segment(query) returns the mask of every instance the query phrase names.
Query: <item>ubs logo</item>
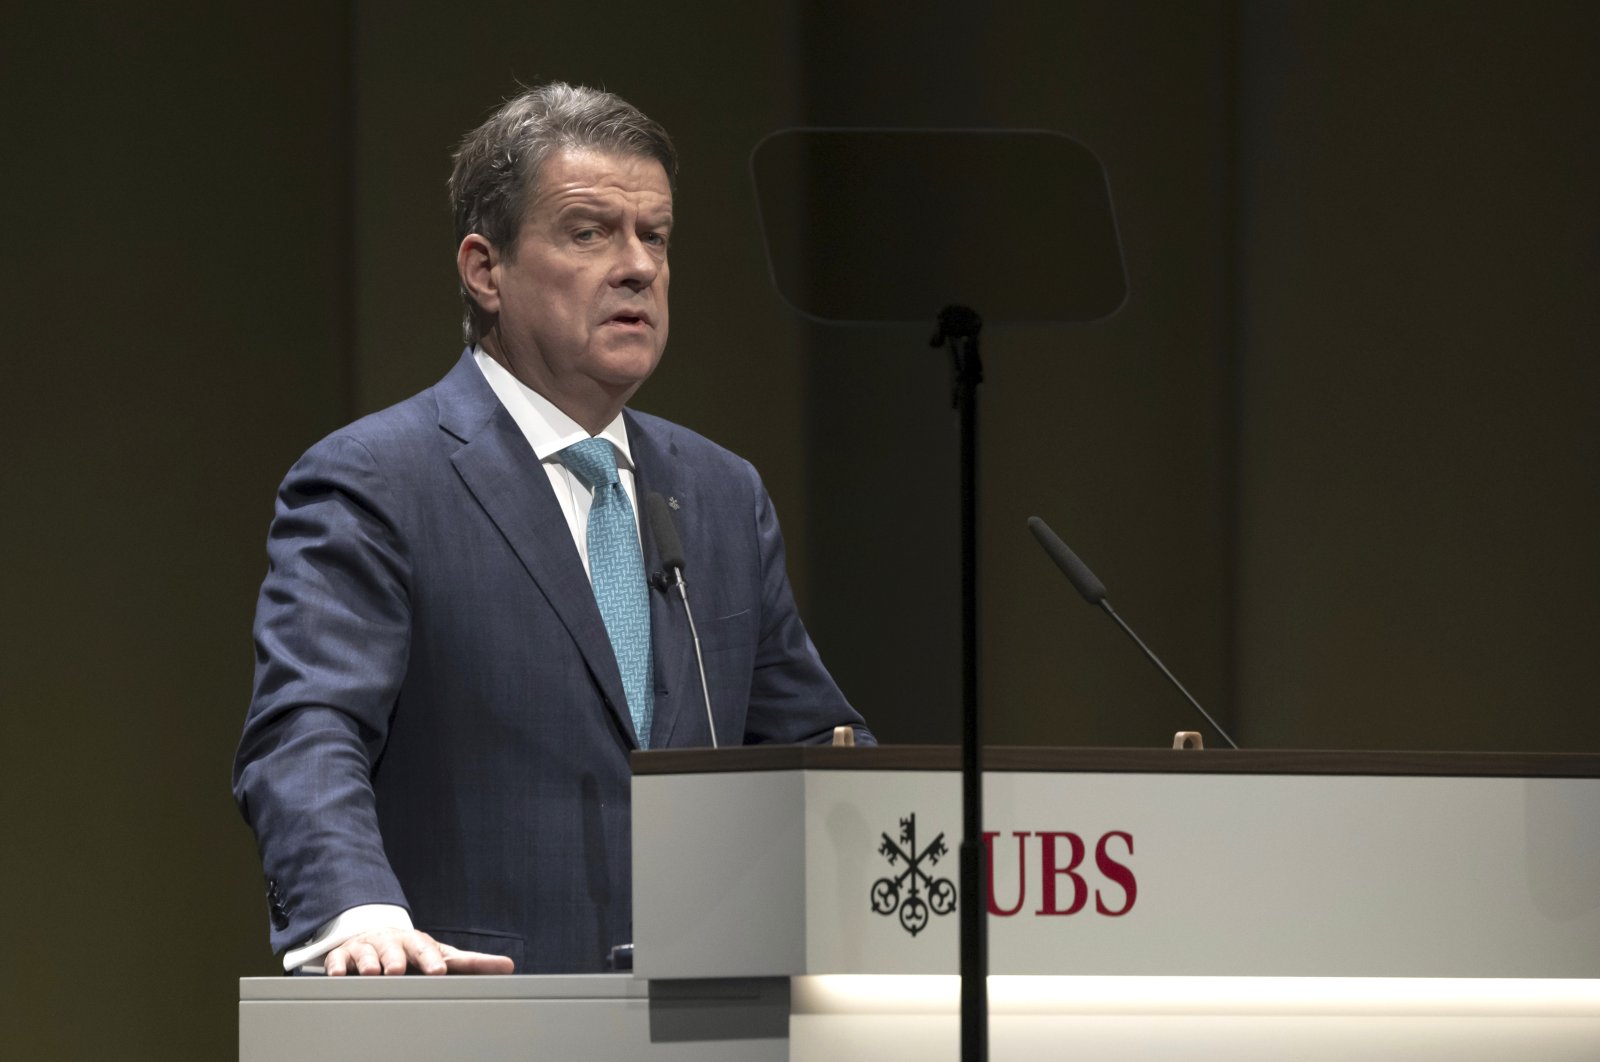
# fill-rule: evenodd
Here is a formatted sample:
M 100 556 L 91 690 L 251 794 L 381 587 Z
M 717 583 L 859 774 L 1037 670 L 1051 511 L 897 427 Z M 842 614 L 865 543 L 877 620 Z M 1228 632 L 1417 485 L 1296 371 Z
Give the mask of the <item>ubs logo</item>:
M 1022 913 L 1027 901 L 1030 838 L 1037 838 L 1038 862 L 1039 906 L 1030 913 L 1036 916 L 1072 916 L 1085 909 L 1092 895 L 1095 914 L 1118 918 L 1129 913 L 1137 901 L 1138 885 L 1133 871 L 1124 860 L 1133 854 L 1133 835 L 1124 831 L 1107 831 L 1093 843 L 1093 872 L 1084 866 L 1090 848 L 1084 837 L 1070 831 L 1012 831 L 1016 866 L 1015 902 L 1003 908 L 997 901 L 995 884 L 997 831 L 983 833 L 989 914 L 1007 918 Z M 1008 851 L 1002 858 L 1011 859 Z
M 872 910 L 879 915 L 888 916 L 898 911 L 900 925 L 914 938 L 928 923 L 931 913 L 943 916 L 955 910 L 957 890 L 948 878 L 935 878 L 923 868 L 923 864 L 933 868 L 948 852 L 942 832 L 918 853 L 915 832 L 915 814 L 900 820 L 899 842 L 884 833 L 878 850 L 892 867 L 904 864 L 905 868 L 898 876 L 880 878 L 872 885 L 871 896 Z
M 991 916 L 1013 917 L 1023 913 L 1028 906 L 1029 878 L 1037 878 L 1037 906 L 1025 913 L 1035 916 L 1072 916 L 1091 908 L 1099 916 L 1115 918 L 1129 914 L 1138 899 L 1138 883 L 1128 860 L 1133 855 L 1134 839 L 1127 831 L 1111 830 L 1089 843 L 1082 835 L 1067 830 L 1010 831 L 1010 844 L 997 844 L 1002 834 L 995 830 L 983 834 L 987 911 Z M 897 876 L 877 878 L 871 889 L 872 912 L 886 917 L 897 914 L 900 925 L 913 937 L 926 928 L 932 915 L 947 915 L 956 909 L 957 889 L 948 878 L 934 877 L 929 869 L 949 854 L 942 832 L 919 852 L 916 840 L 916 815 L 901 818 L 898 841 L 884 833 L 878 850 L 892 868 L 904 867 Z M 1012 884 L 1004 906 L 996 897 L 996 847 L 1002 848 L 999 857 L 1016 865 L 1005 877 Z M 1089 867 L 1091 849 L 1093 869 Z

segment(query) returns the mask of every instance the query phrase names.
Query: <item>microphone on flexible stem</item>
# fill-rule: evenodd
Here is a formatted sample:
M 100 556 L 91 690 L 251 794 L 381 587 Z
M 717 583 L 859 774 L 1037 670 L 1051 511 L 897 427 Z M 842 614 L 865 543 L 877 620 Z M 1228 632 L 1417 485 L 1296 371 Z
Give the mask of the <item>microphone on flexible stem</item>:
M 649 527 L 665 574 L 651 579 L 659 589 L 676 586 L 683 604 L 691 633 L 701 684 L 712 748 L 719 748 L 710 701 L 701 645 L 688 600 L 684 575 L 685 559 L 683 545 L 673 522 L 669 505 L 660 493 L 650 492 L 645 499 Z
M 1028 519 L 1028 527 L 1043 548 L 1087 602 L 1104 610 L 1138 646 L 1148 658 L 1233 749 L 1240 748 L 1231 737 L 1194 698 L 1112 607 L 1107 599 L 1105 586 L 1061 539 L 1048 526 L 1042 519 L 1035 516 Z

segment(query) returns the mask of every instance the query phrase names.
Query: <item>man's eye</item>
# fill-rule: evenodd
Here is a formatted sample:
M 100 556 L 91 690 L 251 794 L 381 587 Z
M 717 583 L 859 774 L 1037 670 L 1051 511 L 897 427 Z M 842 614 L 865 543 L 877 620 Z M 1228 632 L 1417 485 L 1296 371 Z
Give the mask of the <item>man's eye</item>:
M 652 232 L 644 234 L 641 238 L 642 242 L 652 246 L 662 247 L 666 247 L 668 242 L 667 236 L 663 233 Z
M 573 235 L 574 240 L 578 242 L 590 242 L 599 238 L 600 234 L 599 230 L 595 228 L 584 228 L 576 231 Z

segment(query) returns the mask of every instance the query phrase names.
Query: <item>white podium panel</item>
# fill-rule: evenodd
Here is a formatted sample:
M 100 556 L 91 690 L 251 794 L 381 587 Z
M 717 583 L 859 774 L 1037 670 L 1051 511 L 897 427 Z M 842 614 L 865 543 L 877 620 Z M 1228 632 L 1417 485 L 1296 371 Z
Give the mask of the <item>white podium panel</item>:
M 985 779 L 985 823 L 993 834 L 988 953 L 993 974 L 1488 978 L 1600 978 L 1600 778 L 1274 773 L 989 770 Z M 957 852 L 961 819 L 959 773 L 927 770 L 804 769 L 635 774 L 635 971 L 649 978 L 956 973 L 958 963 Z

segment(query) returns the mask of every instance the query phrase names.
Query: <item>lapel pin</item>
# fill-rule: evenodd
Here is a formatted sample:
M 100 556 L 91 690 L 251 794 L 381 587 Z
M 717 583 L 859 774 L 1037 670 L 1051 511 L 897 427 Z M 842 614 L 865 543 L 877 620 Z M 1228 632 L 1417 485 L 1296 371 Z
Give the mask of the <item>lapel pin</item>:
M 668 504 L 671 509 L 675 511 L 680 510 L 680 504 L 675 496 L 669 496 L 668 500 Z

